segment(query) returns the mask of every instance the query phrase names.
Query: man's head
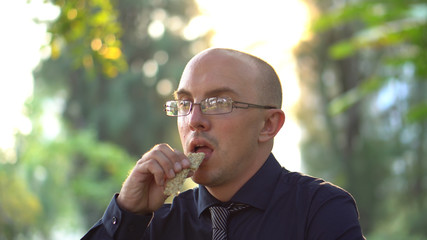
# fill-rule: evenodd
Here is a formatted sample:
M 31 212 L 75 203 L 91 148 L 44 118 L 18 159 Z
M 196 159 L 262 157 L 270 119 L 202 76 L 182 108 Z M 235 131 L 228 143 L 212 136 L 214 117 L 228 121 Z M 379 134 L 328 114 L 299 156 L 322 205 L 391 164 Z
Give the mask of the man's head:
M 247 108 L 249 109 L 233 108 L 232 112 L 221 115 L 203 115 L 199 105 L 195 105 L 189 115 L 178 117 L 178 128 L 185 153 L 200 151 L 205 152 L 206 158 L 193 177 L 194 181 L 206 186 L 210 190 L 240 187 L 262 166 L 273 146 L 273 139 L 284 123 L 284 113 L 280 110 L 282 98 L 280 82 L 273 68 L 262 60 L 248 54 L 228 49 L 208 49 L 194 57 L 187 65 L 184 71 L 175 97 L 179 100 L 188 100 L 198 104 L 206 98 L 217 97 L 229 98 L 236 101 L 266 106 L 272 106 L 276 109 Z
M 253 70 L 251 74 L 255 74 L 252 77 L 254 81 L 254 86 L 257 90 L 257 103 L 262 105 L 273 106 L 280 109 L 282 105 L 282 89 L 280 81 L 278 76 L 272 66 L 263 60 L 255 56 L 242 52 L 230 49 L 211 49 L 206 52 L 215 51 L 222 52 L 229 55 L 230 57 L 234 57 L 238 58 L 252 70 Z

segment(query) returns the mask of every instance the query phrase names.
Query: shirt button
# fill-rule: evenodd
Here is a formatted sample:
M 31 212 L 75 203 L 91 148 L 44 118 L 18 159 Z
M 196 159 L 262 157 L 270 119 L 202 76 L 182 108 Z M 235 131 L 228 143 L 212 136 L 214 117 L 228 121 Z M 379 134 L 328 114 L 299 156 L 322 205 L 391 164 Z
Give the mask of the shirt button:
M 117 218 L 115 217 L 112 218 L 112 223 L 113 225 L 117 224 Z

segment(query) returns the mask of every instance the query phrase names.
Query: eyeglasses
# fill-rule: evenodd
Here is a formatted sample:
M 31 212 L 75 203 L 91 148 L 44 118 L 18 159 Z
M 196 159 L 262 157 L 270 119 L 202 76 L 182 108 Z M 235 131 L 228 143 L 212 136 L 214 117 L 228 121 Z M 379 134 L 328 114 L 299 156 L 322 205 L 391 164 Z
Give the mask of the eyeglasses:
M 203 100 L 199 103 L 194 103 L 189 100 L 179 100 L 167 101 L 165 105 L 165 109 L 166 115 L 171 116 L 185 116 L 189 114 L 192 110 L 194 105 L 200 105 L 201 113 L 207 115 L 215 115 L 226 114 L 232 112 L 233 108 L 237 108 L 246 109 L 250 108 L 271 109 L 276 109 L 276 107 L 269 106 L 265 106 L 242 102 L 234 101 L 230 98 L 220 97 L 212 97 Z

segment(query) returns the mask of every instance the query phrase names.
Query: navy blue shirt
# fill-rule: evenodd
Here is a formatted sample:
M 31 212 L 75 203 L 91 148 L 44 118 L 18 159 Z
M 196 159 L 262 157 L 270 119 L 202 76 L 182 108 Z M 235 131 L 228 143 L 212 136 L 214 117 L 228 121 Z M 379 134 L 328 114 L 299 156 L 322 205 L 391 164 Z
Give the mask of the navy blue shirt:
M 364 239 L 358 219 L 358 211 L 354 200 L 348 192 L 328 182 L 282 168 L 271 153 L 266 162 L 252 178 L 234 195 L 230 202 L 246 203 L 249 207 L 235 214 L 229 219 L 228 228 L 228 240 L 243 239 L 247 240 L 264 239 L 274 240 L 323 239 L 327 240 L 340 239 L 353 240 Z M 173 199 L 172 204 L 166 204 L 152 214 L 146 215 L 137 215 L 121 210 L 116 203 L 116 195 L 111 202 L 103 217 L 82 239 L 97 239 L 143 239 L 208 240 L 212 238 L 212 233 L 209 207 L 220 202 L 211 195 L 203 185 L 199 187 L 182 193 Z

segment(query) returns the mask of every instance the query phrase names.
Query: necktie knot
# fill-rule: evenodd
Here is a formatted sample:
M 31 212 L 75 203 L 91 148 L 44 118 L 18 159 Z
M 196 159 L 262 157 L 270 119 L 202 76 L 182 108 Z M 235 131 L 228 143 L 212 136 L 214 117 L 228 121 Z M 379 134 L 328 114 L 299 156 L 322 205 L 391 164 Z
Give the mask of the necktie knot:
M 244 209 L 248 207 L 248 205 L 244 204 L 234 203 L 230 203 L 223 206 L 215 205 L 217 206 L 212 206 L 209 208 L 211 215 L 213 234 L 212 240 L 226 240 L 227 238 L 227 222 L 230 215 Z

